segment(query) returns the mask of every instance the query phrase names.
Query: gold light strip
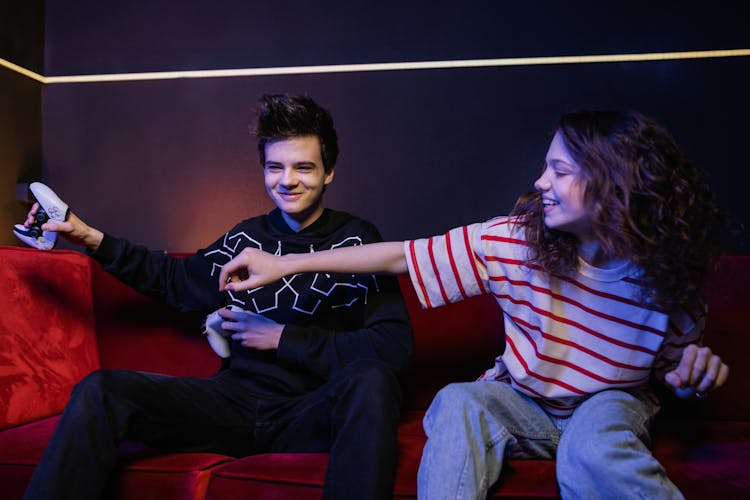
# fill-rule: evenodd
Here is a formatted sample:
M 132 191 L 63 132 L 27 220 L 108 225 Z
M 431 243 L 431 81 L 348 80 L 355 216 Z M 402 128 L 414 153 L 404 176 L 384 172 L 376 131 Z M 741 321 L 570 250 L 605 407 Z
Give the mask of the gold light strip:
M 252 76 L 264 76 L 329 73 L 437 69 L 542 65 L 565 64 L 626 62 L 677 60 L 684 59 L 715 58 L 750 56 L 750 49 L 728 49 L 699 51 L 601 55 L 509 58 L 461 60 L 384 63 L 339 65 L 326 65 L 215 70 L 199 70 L 189 71 L 78 75 L 45 77 L 29 71 L 1 59 L 0 64 L 47 84 L 156 80 L 186 78 L 206 78 Z
M 0 58 L 0 65 L 18 73 L 22 75 L 33 79 L 41 83 L 45 83 L 45 77 L 36 73 L 26 69 L 11 62 L 4 59 Z

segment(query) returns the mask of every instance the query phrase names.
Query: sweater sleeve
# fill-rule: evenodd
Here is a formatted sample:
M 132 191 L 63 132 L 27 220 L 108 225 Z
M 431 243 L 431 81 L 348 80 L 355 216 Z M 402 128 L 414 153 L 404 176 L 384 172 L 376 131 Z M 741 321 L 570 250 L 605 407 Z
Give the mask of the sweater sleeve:
M 667 334 L 654 362 L 653 372 L 658 381 L 664 382 L 665 374 L 677 367 L 680 362 L 684 348 L 691 344 L 702 344 L 704 330 L 707 313 L 707 305 L 699 300 L 689 311 L 684 311 L 671 315 L 669 320 Z
M 303 326 L 287 324 L 284 328 L 277 352 L 279 358 L 301 365 L 325 379 L 351 362 L 364 359 L 381 361 L 397 372 L 402 372 L 408 366 L 413 348 L 412 328 L 397 279 L 393 277 L 381 276 L 372 276 L 372 282 L 376 292 L 368 294 L 361 326 L 354 330 L 341 331 L 313 326 Z M 378 232 L 373 227 L 362 243 L 383 241 Z
M 155 298 L 180 311 L 187 312 L 192 311 L 207 312 L 217 308 L 224 304 L 224 297 L 218 290 L 218 282 L 211 274 L 212 264 L 199 253 L 183 258 L 172 257 L 161 251 L 153 251 L 120 238 L 105 234 L 104 238 L 99 248 L 89 254 L 102 265 L 104 269 L 137 291 L 151 297 Z
M 404 242 L 404 251 L 412 283 L 423 308 L 438 307 L 485 293 L 489 290 L 487 269 L 483 254 L 484 227 L 478 223 L 452 229 L 447 234 Z

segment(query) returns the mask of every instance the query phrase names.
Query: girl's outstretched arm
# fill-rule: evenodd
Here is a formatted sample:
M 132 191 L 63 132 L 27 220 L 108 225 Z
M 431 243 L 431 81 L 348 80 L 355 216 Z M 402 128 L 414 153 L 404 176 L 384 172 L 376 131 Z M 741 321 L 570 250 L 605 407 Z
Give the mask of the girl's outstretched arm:
M 277 280 L 287 275 L 309 272 L 324 272 L 354 274 L 403 274 L 408 271 L 403 242 L 380 242 L 359 246 L 338 248 L 319 252 L 278 256 L 252 248 L 245 249 L 222 267 L 219 280 L 219 290 L 240 291 L 255 288 Z

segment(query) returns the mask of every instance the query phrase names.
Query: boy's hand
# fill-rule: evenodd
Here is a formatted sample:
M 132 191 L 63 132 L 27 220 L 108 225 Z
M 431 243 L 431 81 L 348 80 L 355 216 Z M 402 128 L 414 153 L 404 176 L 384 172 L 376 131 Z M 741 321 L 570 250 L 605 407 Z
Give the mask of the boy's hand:
M 225 320 L 221 325 L 223 330 L 232 332 L 232 339 L 240 341 L 241 345 L 248 348 L 252 348 L 260 350 L 268 350 L 277 349 L 284 326 L 268 318 L 261 315 L 246 311 L 234 311 L 227 309 L 221 309 L 218 314 Z
M 725 383 L 729 373 L 729 367 L 707 347 L 700 347 L 694 343 L 684 349 L 680 363 L 675 369 L 665 375 L 665 382 L 672 386 L 679 397 L 689 397 L 694 394 L 699 397 L 704 397 L 710 391 L 717 389 Z
M 67 240 L 74 244 L 84 246 L 92 250 L 96 250 L 99 246 L 103 238 L 103 234 L 98 230 L 87 225 L 72 212 L 70 212 L 65 222 L 48 221 L 41 226 L 42 230 L 56 232 Z M 39 203 L 34 203 L 27 216 L 24 226 L 28 228 L 33 224 L 35 214 L 39 208 Z

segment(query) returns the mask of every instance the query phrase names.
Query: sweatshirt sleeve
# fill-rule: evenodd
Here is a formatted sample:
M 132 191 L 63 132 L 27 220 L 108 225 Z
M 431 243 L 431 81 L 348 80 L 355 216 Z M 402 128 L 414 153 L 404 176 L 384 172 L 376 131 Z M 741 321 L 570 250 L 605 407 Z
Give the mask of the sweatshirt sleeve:
M 303 326 L 287 324 L 284 328 L 277 352 L 279 358 L 301 365 L 326 379 L 338 370 L 351 362 L 364 359 L 381 361 L 397 372 L 402 372 L 408 366 L 413 348 L 412 328 L 397 279 L 391 276 L 371 276 L 375 292 L 368 295 L 361 326 L 357 329 L 341 331 L 313 326 Z M 363 243 L 371 243 L 383 240 L 373 226 Z
M 206 312 L 217 308 L 224 304 L 224 297 L 218 290 L 218 280 L 211 275 L 212 264 L 204 258 L 202 252 L 183 258 L 172 257 L 161 251 L 153 251 L 120 238 L 106 234 L 99 248 L 89 254 L 102 265 L 105 270 L 140 293 L 155 298 L 180 311 L 187 312 L 193 311 Z

